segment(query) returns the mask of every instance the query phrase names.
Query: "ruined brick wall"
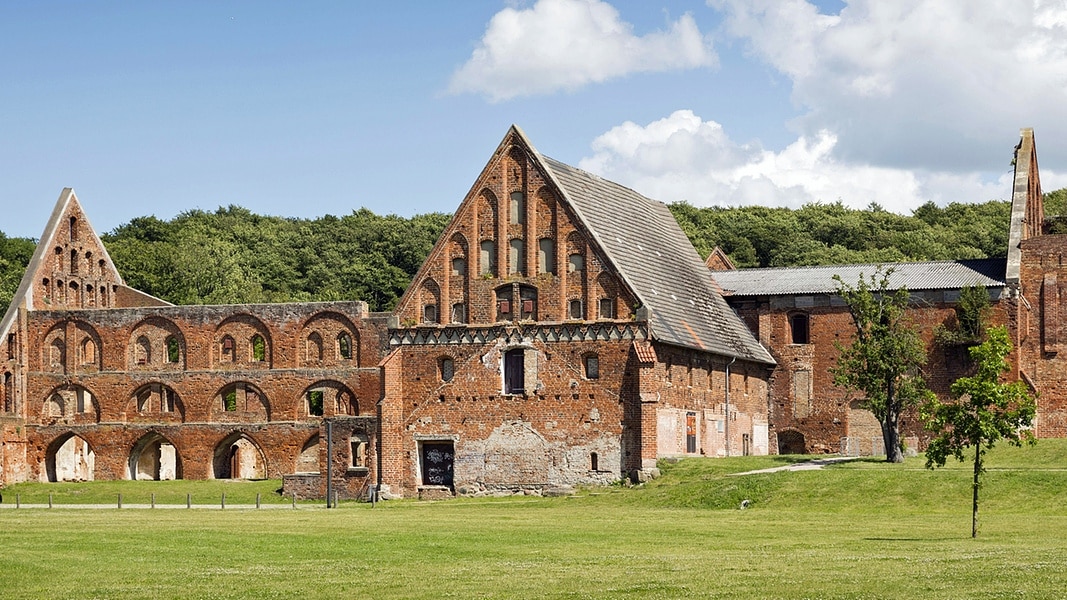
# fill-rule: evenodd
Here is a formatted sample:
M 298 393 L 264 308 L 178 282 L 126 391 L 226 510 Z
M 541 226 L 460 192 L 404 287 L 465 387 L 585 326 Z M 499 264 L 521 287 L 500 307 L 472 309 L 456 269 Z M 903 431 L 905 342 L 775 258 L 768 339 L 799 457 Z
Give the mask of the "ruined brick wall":
M 1018 323 L 1019 363 L 1020 377 L 1039 392 L 1035 434 L 1041 437 L 1067 437 L 1067 324 L 1067 264 L 1067 235 L 1043 235 L 1023 241 L 1021 245 L 1020 296 Z
M 861 406 L 862 397 L 834 385 L 830 369 L 836 365 L 839 352 L 834 343 L 849 344 L 855 331 L 851 316 L 841 298 L 832 295 L 770 297 L 759 300 L 733 300 L 735 307 L 779 363 L 769 381 L 771 437 L 777 439 L 781 453 L 835 453 L 843 451 L 843 444 L 851 444 L 850 453 L 879 453 L 880 428 L 873 416 Z M 923 371 L 928 387 L 943 399 L 949 398 L 949 385 L 958 377 L 970 374 L 971 365 L 965 346 L 941 346 L 934 343 L 934 333 L 938 326 L 954 327 L 958 291 L 915 292 L 908 317 L 919 328 L 928 349 L 928 359 Z M 916 410 L 908 410 L 901 420 L 901 434 L 923 449 L 930 436 L 923 429 Z M 1009 303 L 996 302 L 990 320 L 994 326 L 1008 321 Z M 808 329 L 795 339 L 794 327 L 805 323 Z
M 414 497 L 422 487 L 439 487 L 426 479 L 425 446 L 439 444 L 452 452 L 451 486 L 462 495 L 504 489 L 534 489 L 583 483 L 606 483 L 620 479 L 627 449 L 622 440 L 627 416 L 624 406 L 635 402 L 637 373 L 632 370 L 632 338 L 645 335 L 638 326 L 627 326 L 629 339 L 607 340 L 610 331 L 623 331 L 612 324 L 471 328 L 453 328 L 453 334 L 440 330 L 397 330 L 393 338 L 405 341 L 385 363 L 386 394 L 382 402 L 384 466 L 382 479 L 394 492 Z M 507 393 L 505 356 L 511 351 L 521 352 L 524 381 L 522 392 Z M 462 341 L 447 342 L 449 335 L 465 336 Z M 596 357 L 595 372 L 590 372 L 590 357 Z M 402 388 L 393 386 L 402 372 Z
M 377 420 L 377 402 L 381 389 L 379 362 L 388 315 L 370 315 L 362 302 L 233 306 L 213 306 L 31 312 L 26 320 L 25 389 L 16 391 L 19 416 L 26 424 L 28 478 L 45 481 L 69 468 L 73 478 L 115 479 L 171 475 L 190 479 L 251 476 L 276 477 L 302 469 L 319 468 L 320 427 L 324 418 L 361 417 L 361 429 L 372 429 L 365 419 Z M 361 473 L 343 485 L 357 495 L 370 473 Z M 347 462 L 350 449 L 345 443 L 333 460 Z M 137 457 L 152 466 L 141 472 Z

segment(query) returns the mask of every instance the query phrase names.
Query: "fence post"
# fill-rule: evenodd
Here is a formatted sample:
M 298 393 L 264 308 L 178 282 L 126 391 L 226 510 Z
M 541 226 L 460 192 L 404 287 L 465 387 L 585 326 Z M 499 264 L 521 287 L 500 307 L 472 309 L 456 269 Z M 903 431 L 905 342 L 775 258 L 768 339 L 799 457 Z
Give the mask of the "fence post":
M 191 509 L 191 493 L 187 493 L 187 509 Z
M 50 509 L 53 508 L 53 494 L 49 492 L 48 499 L 48 506 Z
M 226 494 L 224 493 L 222 494 L 221 505 L 221 509 L 225 509 L 226 505 Z
M 295 509 L 296 507 L 296 492 L 294 492 L 292 496 L 292 508 Z
M 154 509 L 155 507 L 155 493 L 152 493 L 151 496 L 151 508 Z
M 122 508 L 122 495 L 120 492 L 118 495 L 117 508 L 120 509 Z
M 256 507 L 257 509 L 261 508 L 261 494 L 257 492 L 256 499 Z
M 16 508 L 20 508 L 20 495 L 18 492 L 16 495 Z

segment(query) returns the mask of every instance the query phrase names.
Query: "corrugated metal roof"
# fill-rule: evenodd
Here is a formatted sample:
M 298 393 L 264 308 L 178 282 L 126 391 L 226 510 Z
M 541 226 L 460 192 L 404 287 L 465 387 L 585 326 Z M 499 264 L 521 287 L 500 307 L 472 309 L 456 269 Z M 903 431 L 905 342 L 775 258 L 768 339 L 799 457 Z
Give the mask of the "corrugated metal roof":
M 893 270 L 888 282 L 893 289 L 905 288 L 911 291 L 950 289 L 959 289 L 967 286 L 982 285 L 988 288 L 1005 287 L 1005 258 L 969 260 L 874 264 L 748 269 L 713 272 L 713 276 L 727 296 L 762 296 L 833 293 L 839 288 L 833 276 L 838 275 L 845 284 L 855 285 L 861 276 L 870 277 L 879 268 Z
M 663 342 L 774 365 L 773 358 L 719 294 L 711 274 L 665 205 L 647 198 L 628 188 L 552 159 L 541 156 L 543 162 L 580 219 L 643 305 L 651 309 L 650 328 L 653 338 Z

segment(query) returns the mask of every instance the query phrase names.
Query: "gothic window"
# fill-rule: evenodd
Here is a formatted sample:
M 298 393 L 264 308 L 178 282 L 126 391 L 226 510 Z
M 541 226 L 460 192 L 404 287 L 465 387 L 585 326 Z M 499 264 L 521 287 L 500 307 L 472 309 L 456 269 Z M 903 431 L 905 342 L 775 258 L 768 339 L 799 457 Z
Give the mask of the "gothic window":
M 83 340 L 81 350 L 81 364 L 93 364 L 96 360 L 96 344 L 92 338 L 87 338 Z
M 79 262 L 76 250 L 71 250 L 70 255 L 70 273 L 73 275 L 77 275 L 79 272 Z
M 311 362 L 323 361 L 323 341 L 321 336 L 318 332 L 313 332 L 307 337 L 306 344 L 307 360 Z
M 338 353 L 341 359 L 348 360 L 352 359 L 352 343 L 351 338 L 347 332 L 341 332 L 338 337 Z
M 180 362 L 180 344 L 178 340 L 175 336 L 168 336 L 165 343 L 167 353 L 166 362 L 174 364 Z
M 235 362 L 235 341 L 231 336 L 227 335 L 221 339 L 221 352 L 220 354 L 222 362 Z
M 264 338 L 257 334 L 251 338 L 252 360 L 256 362 L 261 362 L 265 361 L 266 353 L 266 347 Z

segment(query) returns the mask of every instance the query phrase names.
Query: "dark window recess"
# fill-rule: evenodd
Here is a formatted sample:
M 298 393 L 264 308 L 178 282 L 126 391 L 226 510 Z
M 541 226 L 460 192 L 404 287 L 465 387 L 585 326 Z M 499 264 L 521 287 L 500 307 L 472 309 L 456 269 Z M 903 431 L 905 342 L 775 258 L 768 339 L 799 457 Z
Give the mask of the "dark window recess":
M 599 379 L 599 362 L 598 355 L 592 354 L 594 355 L 587 355 L 584 360 L 585 377 L 588 379 Z
M 340 358 L 347 360 L 352 358 L 351 340 L 347 333 L 341 333 L 338 338 L 338 347 Z
M 180 359 L 180 345 L 178 341 L 175 337 L 168 337 L 166 341 L 167 349 L 167 363 L 178 363 Z
M 453 486 L 453 467 L 454 459 L 453 444 L 449 442 L 427 442 L 421 445 L 422 485 Z
M 265 341 L 263 337 L 256 334 L 251 340 L 253 361 L 260 362 L 265 361 L 266 352 Z
M 525 390 L 524 387 L 524 374 L 525 369 L 524 356 L 524 350 L 520 348 L 507 351 L 504 358 L 504 394 L 523 394 Z
M 324 394 L 322 390 L 311 390 L 307 394 L 308 413 L 313 416 L 323 416 Z
M 696 418 L 697 416 L 695 412 L 687 412 L 686 417 L 686 453 L 696 453 L 697 449 L 697 425 Z
M 237 410 L 237 398 L 236 389 L 231 389 L 224 394 L 224 410 L 230 412 Z
M 598 455 L 595 451 L 590 454 L 590 470 L 595 471 L 599 471 Z
M 451 382 L 454 376 L 454 363 L 452 358 L 443 358 L 441 361 L 441 379 L 445 382 Z
M 809 344 L 809 319 L 807 314 L 793 314 L 790 320 L 792 335 L 792 344 Z

